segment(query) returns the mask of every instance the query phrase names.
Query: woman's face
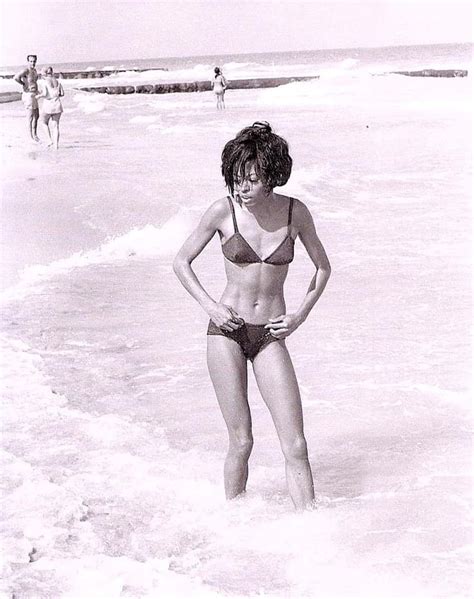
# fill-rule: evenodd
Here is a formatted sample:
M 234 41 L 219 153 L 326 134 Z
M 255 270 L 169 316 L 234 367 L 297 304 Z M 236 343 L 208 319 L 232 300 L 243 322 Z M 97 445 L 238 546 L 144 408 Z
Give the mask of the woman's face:
M 254 163 L 250 163 L 245 166 L 244 172 L 244 176 L 236 174 L 234 181 L 234 194 L 244 205 L 249 206 L 253 205 L 267 199 L 268 195 L 268 190 L 256 171 Z

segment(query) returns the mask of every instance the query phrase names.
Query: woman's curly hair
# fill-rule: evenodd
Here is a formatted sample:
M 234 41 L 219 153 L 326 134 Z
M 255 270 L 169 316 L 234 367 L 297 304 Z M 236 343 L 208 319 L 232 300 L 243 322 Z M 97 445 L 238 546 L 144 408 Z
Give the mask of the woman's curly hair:
M 227 187 L 232 195 L 234 195 L 234 180 L 245 176 L 245 169 L 249 162 L 253 164 L 257 175 L 268 191 L 278 186 L 283 186 L 289 179 L 292 167 L 292 159 L 289 153 L 288 143 L 280 136 L 274 133 L 268 122 L 256 122 L 251 126 L 242 129 L 235 138 L 228 142 L 223 149 L 221 170 Z

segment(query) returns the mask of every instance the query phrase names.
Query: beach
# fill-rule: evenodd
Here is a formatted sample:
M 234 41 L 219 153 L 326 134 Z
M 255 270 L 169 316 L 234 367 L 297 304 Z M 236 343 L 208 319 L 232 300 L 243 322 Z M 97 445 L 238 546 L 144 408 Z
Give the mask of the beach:
M 217 111 L 212 92 L 121 96 L 84 93 L 67 81 L 59 152 L 28 142 L 23 105 L 15 102 L 0 105 L 2 140 L 2 339 L 3 596 L 22 598 L 215 597 L 427 599 L 470 597 L 472 564 L 471 359 L 471 77 L 448 79 L 376 76 L 339 56 L 318 80 L 297 82 L 271 89 L 229 90 L 224 111 Z M 250 399 L 255 437 L 247 495 L 229 504 L 224 498 L 222 473 L 228 438 L 206 370 L 206 315 L 181 287 L 171 269 L 174 255 L 209 203 L 227 194 L 220 173 L 220 156 L 224 143 L 245 126 L 264 119 L 289 142 L 295 169 L 283 192 L 301 199 L 310 209 L 332 265 L 330 284 L 312 314 L 287 342 L 300 382 L 310 460 L 314 473 L 318 510 L 294 514 L 285 484 L 283 459 L 271 418 L 250 376 Z M 224 288 L 223 260 L 217 236 L 195 263 L 197 274 L 214 299 Z M 314 272 L 300 242 L 285 287 L 289 310 L 300 304 Z M 272 75 L 309 73 L 291 64 L 273 68 Z M 224 67 L 254 77 L 256 66 Z M 423 69 L 441 66 L 423 59 Z

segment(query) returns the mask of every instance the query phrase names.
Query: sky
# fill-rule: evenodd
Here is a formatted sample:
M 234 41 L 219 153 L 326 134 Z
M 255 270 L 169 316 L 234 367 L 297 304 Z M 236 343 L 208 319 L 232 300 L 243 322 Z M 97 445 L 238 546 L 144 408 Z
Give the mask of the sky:
M 157 0 L 153 1 L 81 0 L 44 1 L 0 0 L 0 66 L 15 66 L 25 64 L 27 53 L 37 53 L 42 63 L 84 62 L 98 60 L 127 59 L 300 50 L 462 42 L 472 41 L 472 0 L 196 0 Z

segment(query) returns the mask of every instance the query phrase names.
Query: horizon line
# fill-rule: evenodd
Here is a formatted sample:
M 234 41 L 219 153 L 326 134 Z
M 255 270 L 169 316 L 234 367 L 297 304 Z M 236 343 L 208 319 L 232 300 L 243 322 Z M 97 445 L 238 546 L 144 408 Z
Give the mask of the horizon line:
M 47 62 L 53 66 L 69 64 L 84 64 L 90 62 L 126 62 L 135 61 L 177 59 L 214 57 L 262 55 L 285 53 L 324 52 L 350 50 L 359 50 L 389 48 L 440 46 L 459 45 L 474 45 L 474 41 L 469 41 L 421 43 L 405 44 L 393 44 L 377 46 L 358 46 L 327 48 L 319 48 L 295 50 L 277 50 L 261 52 L 242 52 L 220 53 L 185 55 L 172 55 L 156 57 L 142 57 L 106 59 L 101 58 L 58 62 Z M 23 63 L 16 65 L 4 65 L 0 64 L 0 69 L 13 69 L 20 68 L 25 65 Z M 30 55 L 35 52 L 29 52 Z

